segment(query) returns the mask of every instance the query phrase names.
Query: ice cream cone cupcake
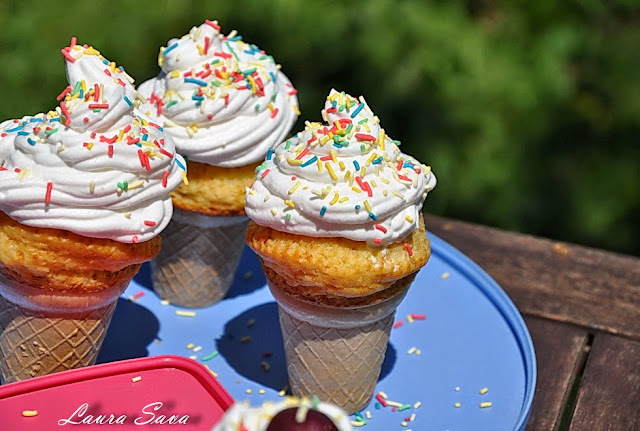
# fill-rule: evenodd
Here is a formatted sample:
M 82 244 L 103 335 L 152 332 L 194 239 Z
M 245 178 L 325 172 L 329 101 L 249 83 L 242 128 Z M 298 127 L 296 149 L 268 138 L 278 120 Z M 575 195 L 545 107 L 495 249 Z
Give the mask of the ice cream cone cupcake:
M 247 232 L 247 243 L 260 257 L 271 291 L 278 302 L 290 383 L 294 395 L 319 397 L 340 406 L 351 413 L 363 408 L 369 401 L 380 373 L 395 309 L 406 293 L 417 271 L 425 265 L 430 254 L 421 208 L 428 192 L 435 187 L 436 179 L 429 167 L 400 152 L 399 143 L 388 136 L 362 97 L 358 99 L 332 89 L 322 112 L 324 123 L 307 123 L 304 131 L 276 146 L 256 172 L 256 180 L 246 193 L 246 213 L 252 220 Z
M 264 158 L 268 149 L 286 137 L 299 114 L 296 91 L 271 57 L 255 46 L 247 43 L 234 31 L 224 37 L 217 22 L 207 21 L 179 39 L 172 39 L 160 50 L 159 61 L 162 72 L 156 77 L 142 84 L 139 90 L 149 101 L 149 111 L 175 140 L 177 151 L 188 159 L 189 181 L 173 192 L 172 197 L 176 210 L 174 219 L 163 234 L 165 239 L 163 248 L 152 264 L 153 289 L 162 297 L 177 305 L 188 307 L 199 307 L 209 305 L 223 298 L 232 282 L 244 244 L 244 235 L 248 222 L 244 209 L 244 190 L 253 181 L 255 168 Z
M 93 364 L 101 345 L 118 298 L 142 264 L 155 256 L 161 247 L 160 232 L 171 219 L 172 204 L 168 193 L 182 182 L 184 161 L 176 154 L 171 138 L 163 134 L 161 128 L 137 109 L 141 99 L 124 70 L 104 58 L 93 47 L 76 45 L 74 37 L 70 46 L 62 49 L 69 85 L 58 97 L 59 107 L 50 112 L 0 124 L 0 375 L 4 383 Z

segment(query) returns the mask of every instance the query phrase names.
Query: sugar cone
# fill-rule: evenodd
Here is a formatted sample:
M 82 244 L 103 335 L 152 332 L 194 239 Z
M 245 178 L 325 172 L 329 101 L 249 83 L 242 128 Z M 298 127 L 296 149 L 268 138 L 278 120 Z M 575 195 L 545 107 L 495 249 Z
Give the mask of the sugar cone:
M 245 216 L 234 217 L 215 217 L 192 213 L 175 209 L 173 219 L 162 234 L 163 246 L 159 254 L 151 263 L 153 287 L 160 297 L 176 305 L 186 307 L 202 307 L 210 305 L 222 299 L 230 288 L 245 244 L 244 236 L 249 220 Z
M 290 295 L 277 274 L 268 270 L 266 274 L 270 289 L 278 303 L 280 321 L 284 344 L 290 386 L 294 395 L 310 397 L 315 395 L 321 399 L 336 404 L 351 413 L 361 410 L 367 405 L 372 396 L 380 374 L 396 309 L 406 294 L 415 274 L 405 277 L 389 287 L 395 293 L 390 296 L 378 295 L 374 298 L 385 298 L 364 305 L 361 298 L 354 298 L 352 302 L 357 306 L 349 306 L 349 301 L 342 300 L 339 307 L 309 302 Z
M 103 341 L 117 302 L 115 300 L 103 306 L 82 313 L 66 314 L 55 312 L 37 311 L 15 303 L 0 296 L 0 358 L 0 371 L 3 383 L 14 382 L 41 375 L 77 368 L 94 364 Z

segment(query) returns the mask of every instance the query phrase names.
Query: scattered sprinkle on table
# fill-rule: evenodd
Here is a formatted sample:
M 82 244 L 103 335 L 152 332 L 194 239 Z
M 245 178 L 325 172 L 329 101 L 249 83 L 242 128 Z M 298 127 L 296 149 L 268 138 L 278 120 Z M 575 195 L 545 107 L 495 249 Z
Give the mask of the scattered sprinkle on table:
M 169 301 L 165 299 L 166 300 L 161 300 L 160 303 L 161 305 L 166 306 L 170 304 L 170 302 Z
M 480 404 L 480 408 L 485 408 L 490 407 L 492 406 L 492 402 L 483 402 L 481 403 Z
M 446 279 L 450 277 L 450 273 L 449 272 L 445 272 L 441 275 L 441 279 Z
M 194 348 L 196 346 L 192 343 L 190 343 L 186 345 L 186 348 L 190 350 Z
M 461 406 L 462 405 L 458 402 L 456 402 L 455 404 L 454 402 L 454 407 L 456 408 L 460 408 Z
M 196 353 L 202 350 L 202 346 L 197 346 L 193 348 L 193 352 Z
M 195 317 L 196 315 L 196 313 L 192 311 L 177 310 L 175 313 L 177 316 L 190 317 Z
M 138 381 L 142 380 L 142 377 L 141 376 L 136 376 L 131 379 L 133 383 L 140 382 Z
M 213 358 L 218 355 L 218 351 L 217 350 L 205 356 L 200 360 L 204 361 L 207 361 Z
M 38 415 L 38 411 L 36 410 L 23 410 L 22 412 L 22 416 L 25 417 L 34 417 Z
M 482 395 L 486 394 L 488 391 L 488 387 L 487 389 L 486 387 L 482 389 L 478 392 Z
M 250 389 L 246 389 L 246 391 L 244 391 L 248 394 L 251 394 L 253 391 Z

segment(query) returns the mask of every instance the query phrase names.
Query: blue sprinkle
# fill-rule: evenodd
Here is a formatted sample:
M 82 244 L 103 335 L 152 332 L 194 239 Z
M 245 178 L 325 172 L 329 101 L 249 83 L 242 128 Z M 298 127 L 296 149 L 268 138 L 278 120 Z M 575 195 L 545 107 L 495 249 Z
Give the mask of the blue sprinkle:
M 403 164 L 403 168 L 408 167 L 413 169 L 415 166 L 414 164 L 408 161 L 407 161 Z
M 334 143 L 333 146 L 337 148 L 341 148 L 344 146 L 340 143 Z
M 144 134 L 142 137 L 142 141 L 147 141 L 148 137 L 148 134 Z
M 204 100 L 204 96 L 192 96 L 192 99 L 195 100 L 201 101 Z
M 319 214 L 321 215 L 319 216 L 324 216 L 325 213 L 327 209 L 326 205 L 325 207 L 324 205 L 321 209 Z
M 27 136 L 31 134 L 28 132 L 21 131 L 17 133 L 20 136 Z
M 371 212 L 368 214 L 370 218 L 372 218 L 375 222 L 377 219 L 377 217 Z
M 355 118 L 358 114 L 363 108 L 364 107 L 364 103 L 360 103 L 356 109 L 351 113 L 351 118 Z
M 355 209 L 358 210 L 362 209 L 361 208 L 361 206 L 359 205 L 355 205 Z
M 269 72 L 269 74 L 273 83 L 276 83 L 277 81 L 275 74 L 273 72 Z M 276 92 L 275 94 L 277 94 Z
M 332 103 L 332 107 L 334 107 L 334 109 L 337 105 L 337 100 L 334 100 Z
M 127 96 L 124 96 L 124 99 L 126 103 L 130 106 L 133 106 L 133 104 Z
M 318 157 L 314 155 L 313 157 L 302 164 L 301 163 L 301 167 L 305 167 L 310 165 L 314 163 L 315 163 L 318 158 Z
M 54 118 L 52 119 L 48 120 L 51 122 L 60 122 L 60 118 Z
M 272 148 L 269 148 L 266 158 L 266 160 L 271 160 L 272 156 L 274 152 Z
M 186 170 L 184 165 L 180 162 L 178 158 L 173 159 L 175 160 L 175 161 L 182 170 Z
M 33 123 L 34 122 L 42 122 L 44 121 L 40 118 L 30 118 L 29 121 Z
M 358 171 L 360 170 L 360 166 L 358 162 L 355 160 L 354 159 L 353 163 L 356 170 Z
M 231 38 L 229 38 L 226 40 L 233 42 L 242 40 L 242 36 L 238 35 Z
M 103 64 L 108 65 L 109 63 L 109 61 L 105 59 L 103 60 Z
M 162 53 L 165 57 L 167 54 L 167 53 L 174 49 L 178 47 L 178 43 L 176 41 L 174 44 L 166 48 Z
M 22 126 L 18 126 L 18 127 L 11 129 L 6 130 L 7 133 L 10 133 L 18 131 L 22 129 L 24 127 Z
M 372 161 L 372 164 L 379 164 L 383 161 L 383 157 L 381 156 L 376 159 Z
M 184 82 L 187 83 L 193 83 L 202 86 L 207 86 L 208 84 L 204 81 L 196 79 L 190 78 L 184 78 Z
M 80 89 L 79 94 L 79 98 L 82 99 L 84 98 L 84 90 Z
M 28 143 L 32 145 L 33 146 L 37 145 L 36 144 L 36 141 L 31 138 L 27 138 Z

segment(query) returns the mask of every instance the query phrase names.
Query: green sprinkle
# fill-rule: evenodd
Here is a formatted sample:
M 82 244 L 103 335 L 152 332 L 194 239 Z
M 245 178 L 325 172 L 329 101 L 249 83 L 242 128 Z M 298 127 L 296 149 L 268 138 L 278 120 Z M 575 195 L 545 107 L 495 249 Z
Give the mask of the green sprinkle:
M 257 71 L 257 67 L 255 67 L 241 72 L 242 74 L 246 76 L 246 75 L 250 75 Z
M 128 189 L 128 181 L 124 180 L 124 181 L 120 183 L 120 182 L 117 183 L 117 187 L 122 190 L 125 191 L 129 190 Z
M 285 217 L 286 217 L 287 220 L 290 220 L 291 218 L 291 213 L 287 213 Z
M 207 355 L 200 359 L 203 361 L 207 361 L 210 360 L 218 355 L 218 351 L 217 350 L 211 353 L 212 354 Z
M 72 95 L 74 95 L 80 91 L 81 87 L 81 81 L 77 81 L 77 82 L 72 93 Z
M 209 64 L 214 65 L 220 62 L 222 60 L 220 59 L 216 59 Z
M 256 172 L 259 172 L 265 169 L 266 168 L 266 164 L 267 164 L 266 160 L 256 168 Z
M 406 404 L 398 408 L 398 411 L 403 411 L 408 409 L 412 407 L 411 406 L 410 404 Z
M 287 150 L 288 150 L 291 144 L 291 140 L 289 138 L 286 142 L 286 144 L 284 149 Z
M 58 130 L 58 128 L 54 129 L 48 130 L 45 130 L 45 134 L 48 135 L 50 135 L 57 132 Z
M 230 42 L 225 42 L 226 45 L 230 51 L 236 59 L 238 61 L 240 61 L 239 57 L 237 55 L 229 43 Z
M 219 87 L 222 85 L 219 82 L 215 81 L 211 81 L 211 85 L 216 86 L 214 87 Z
M 352 131 L 353 125 L 351 122 L 346 129 L 346 134 L 350 133 L 351 129 Z
M 255 105 L 254 110 L 257 111 L 260 109 L 260 105 L 259 103 Z
M 174 105 L 178 103 L 178 101 L 176 100 L 174 100 L 172 101 L 166 105 L 165 109 L 169 108 Z
M 363 124 L 367 122 L 369 120 L 366 118 L 358 122 L 358 124 Z
M 271 100 L 271 102 L 275 102 L 276 98 L 277 98 L 278 92 L 275 92 L 272 97 Z
M 365 144 L 361 144 L 360 148 L 362 152 L 366 152 L 366 148 Z

